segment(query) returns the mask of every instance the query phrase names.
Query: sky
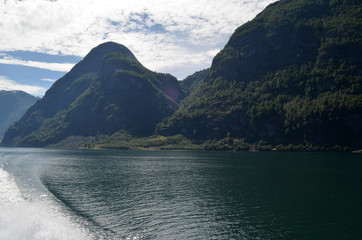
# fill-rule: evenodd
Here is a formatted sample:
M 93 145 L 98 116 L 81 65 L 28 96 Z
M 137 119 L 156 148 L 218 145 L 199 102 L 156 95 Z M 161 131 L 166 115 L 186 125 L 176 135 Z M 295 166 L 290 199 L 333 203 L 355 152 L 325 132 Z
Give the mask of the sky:
M 213 58 L 225 45 L 236 28 L 252 19 L 268 5 L 276 0 L 144 0 L 0 0 L 0 90 L 22 90 L 36 96 L 41 97 L 52 84 L 66 73 L 92 49 L 103 42 L 112 41 L 122 44 L 129 48 L 143 65 L 153 71 L 169 73 L 181 80 L 197 71 L 210 67 Z

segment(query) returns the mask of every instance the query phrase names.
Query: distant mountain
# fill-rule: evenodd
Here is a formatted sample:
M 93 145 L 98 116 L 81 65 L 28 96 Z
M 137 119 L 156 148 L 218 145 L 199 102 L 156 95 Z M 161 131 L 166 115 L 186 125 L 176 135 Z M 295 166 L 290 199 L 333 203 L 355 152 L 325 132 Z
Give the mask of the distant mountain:
M 42 99 L 32 106 L 22 118 L 5 133 L 2 145 L 7 146 L 45 146 L 59 142 L 69 136 L 95 136 L 99 134 L 110 134 L 124 129 L 135 136 L 153 135 L 156 124 L 164 118 L 173 114 L 183 96 L 176 78 L 168 74 L 155 73 L 143 67 L 129 49 L 122 45 L 111 42 L 107 42 L 95 48 L 67 74 L 54 83 Z
M 27 109 L 37 101 L 37 98 L 22 91 L 8 91 L 0 90 L 0 140 L 2 139 L 4 134 L 8 127 L 23 116 Z
M 362 7 L 362 2 L 354 0 L 313 1 L 307 0 L 281 0 L 270 5 L 253 19 L 237 29 L 223 50 L 215 56 L 211 68 L 195 73 L 180 83 L 171 75 L 152 72 L 141 65 L 132 53 L 124 46 L 110 42 L 96 47 L 68 73 L 51 87 L 43 98 L 31 107 L 22 118 L 8 129 L 2 142 L 2 146 L 46 146 L 59 143 L 58 146 L 72 146 L 131 148 L 168 145 L 166 149 L 176 148 L 222 150 L 302 150 L 312 151 L 362 149 Z
M 252 143 L 262 140 L 267 143 L 276 144 L 300 143 L 331 146 L 335 145 L 348 146 L 352 148 L 362 148 L 362 60 L 362 1 L 349 1 L 335 0 L 331 1 L 283 0 L 269 6 L 253 20 L 238 28 L 222 51 L 214 58 L 211 69 L 199 87 L 187 98 L 182 103 L 179 109 L 171 116 L 158 125 L 157 132 L 163 135 L 174 135 L 180 133 L 191 139 L 221 139 L 227 136 L 243 138 Z
M 201 83 L 202 81 L 206 76 L 209 71 L 209 69 L 210 68 L 199 71 L 198 71 L 187 77 L 184 80 L 180 81 L 179 82 L 181 88 L 185 95 L 186 96 L 190 95 Z

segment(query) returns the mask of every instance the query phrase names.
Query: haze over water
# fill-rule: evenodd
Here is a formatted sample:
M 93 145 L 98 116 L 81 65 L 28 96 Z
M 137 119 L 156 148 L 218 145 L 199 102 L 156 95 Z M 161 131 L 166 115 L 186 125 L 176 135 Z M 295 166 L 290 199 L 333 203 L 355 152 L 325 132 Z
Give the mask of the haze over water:
M 249 153 L 170 151 L 118 151 L 27 149 L 11 148 L 0 148 L 0 239 L 360 239 L 362 232 L 362 160 L 361 155 L 321 153 Z

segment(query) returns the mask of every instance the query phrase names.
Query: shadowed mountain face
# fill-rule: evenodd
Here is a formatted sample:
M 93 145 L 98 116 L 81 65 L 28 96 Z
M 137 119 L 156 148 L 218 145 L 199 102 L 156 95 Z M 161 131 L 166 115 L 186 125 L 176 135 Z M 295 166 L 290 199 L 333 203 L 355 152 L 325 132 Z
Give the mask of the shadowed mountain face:
M 164 120 L 157 128 L 158 133 L 166 135 L 181 133 L 190 138 L 204 139 L 223 138 L 230 134 L 234 137 L 241 137 L 250 142 L 264 140 L 273 144 L 284 143 L 282 144 L 309 142 L 313 144 L 330 145 L 339 144 L 358 148 L 362 148 L 362 125 L 360 121 L 362 114 L 362 1 L 314 1 L 300 0 L 288 1 L 284 0 L 270 5 L 253 20 L 238 28 L 222 51 L 214 58 L 212 66 L 203 82 L 189 97 L 184 100 L 176 113 L 171 117 Z
M 6 132 L 2 145 L 7 146 L 44 146 L 58 142 L 71 135 L 92 136 L 99 134 L 110 134 L 121 130 L 125 130 L 136 136 L 153 135 L 155 125 L 167 116 L 171 115 L 177 108 L 179 103 L 183 96 L 176 78 L 168 74 L 155 73 L 143 67 L 129 50 L 122 45 L 110 42 L 99 45 L 94 49 L 68 73 L 60 79 L 46 92 L 45 96 L 29 109 L 23 118 L 15 124 Z
M 188 138 L 200 140 L 242 138 L 242 142 L 254 143 L 259 142 L 275 145 L 299 144 L 318 146 L 347 146 L 353 149 L 362 148 L 362 74 L 362 1 L 335 1 L 283 0 L 269 6 L 253 20 L 238 28 L 222 51 L 214 57 L 212 68 L 195 73 L 180 84 L 175 78 L 168 74 L 155 73 L 143 67 L 125 46 L 109 42 L 95 48 L 65 76 L 57 81 L 41 100 L 31 107 L 23 117 L 6 132 L 2 146 L 44 146 L 58 142 L 69 136 L 91 136 L 127 132 L 138 137 L 151 135 L 155 132 L 166 136 L 182 134 Z
M 8 127 L 23 116 L 27 109 L 37 101 L 37 98 L 22 91 L 0 91 L 0 140 L 3 136 Z
M 185 95 L 186 96 L 190 95 L 194 90 L 198 88 L 202 81 L 206 76 L 209 71 L 209 69 L 203 69 L 205 70 L 198 71 L 191 75 L 185 78 L 184 80 L 180 81 L 179 82 L 181 88 Z

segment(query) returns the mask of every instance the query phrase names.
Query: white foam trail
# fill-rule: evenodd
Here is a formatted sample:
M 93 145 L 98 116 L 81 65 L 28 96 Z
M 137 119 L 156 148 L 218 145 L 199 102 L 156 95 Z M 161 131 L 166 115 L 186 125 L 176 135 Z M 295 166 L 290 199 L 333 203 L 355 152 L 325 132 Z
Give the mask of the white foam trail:
M 41 240 L 45 239 L 49 240 L 72 239 L 91 239 L 84 229 L 80 227 L 58 211 L 57 212 L 55 207 L 51 208 L 49 207 L 49 203 L 42 201 L 31 202 L 26 200 L 22 197 L 21 192 L 13 177 L 0 166 L 0 240 L 10 239 L 19 240 L 25 239 L 28 240 Z
M 13 203 L 21 201 L 22 199 L 20 190 L 14 180 L 9 173 L 2 169 L 2 166 L 0 166 L 0 206 L 2 206 Z

